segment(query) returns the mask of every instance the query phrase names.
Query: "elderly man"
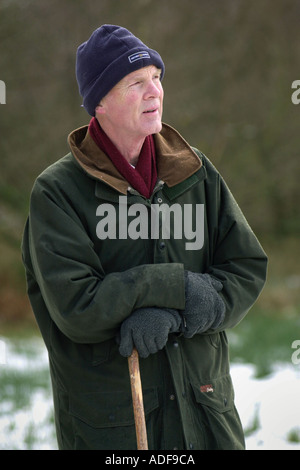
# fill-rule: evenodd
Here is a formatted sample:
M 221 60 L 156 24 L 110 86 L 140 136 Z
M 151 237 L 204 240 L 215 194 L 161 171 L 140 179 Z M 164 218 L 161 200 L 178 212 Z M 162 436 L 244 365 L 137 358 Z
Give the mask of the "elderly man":
M 265 254 L 221 176 L 205 156 L 186 142 L 177 131 L 162 122 L 164 63 L 157 52 L 149 48 L 125 28 L 103 24 L 77 50 L 76 74 L 84 107 L 92 117 L 88 126 L 77 129 L 69 135 L 70 152 L 47 169 L 36 179 L 31 196 L 30 211 L 23 238 L 23 255 L 31 304 L 49 354 L 59 449 L 136 449 L 136 440 L 127 359 L 135 346 L 139 352 L 149 449 L 244 449 L 244 438 L 242 428 L 234 403 L 234 394 L 230 376 L 226 330 L 235 326 L 246 314 L 257 298 L 265 282 L 267 260 Z

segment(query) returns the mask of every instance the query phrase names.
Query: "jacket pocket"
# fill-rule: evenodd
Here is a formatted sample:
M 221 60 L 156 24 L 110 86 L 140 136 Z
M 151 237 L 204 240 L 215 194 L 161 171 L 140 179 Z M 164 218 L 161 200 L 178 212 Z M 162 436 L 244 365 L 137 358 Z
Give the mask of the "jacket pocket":
M 136 449 L 136 440 L 132 400 L 130 392 L 117 391 L 113 392 L 94 392 L 75 395 L 70 396 L 70 414 L 73 418 L 73 422 L 75 435 L 75 445 L 76 449 L 113 450 L 115 449 L 126 450 Z M 150 421 L 150 414 L 159 407 L 157 388 L 151 388 L 143 391 L 144 407 L 146 420 Z
M 240 420 L 234 404 L 234 392 L 231 378 L 229 374 L 218 378 L 209 380 L 204 383 L 195 383 L 191 384 L 195 399 L 196 407 L 195 419 L 201 431 L 200 446 L 211 450 L 223 450 L 244 449 L 244 434 Z
M 214 348 L 218 349 L 220 345 L 220 333 L 211 333 L 213 334 L 209 334 L 209 339 L 211 344 Z
M 234 393 L 231 379 L 230 375 L 226 375 L 219 378 L 206 381 L 202 383 L 192 384 L 192 388 L 195 396 L 196 402 L 209 407 L 220 413 L 230 410 L 234 405 Z
M 114 340 L 107 340 L 107 341 L 100 343 L 96 343 L 91 345 L 92 351 L 92 364 L 93 366 L 97 366 L 104 362 L 108 360 L 110 352 L 110 350 Z

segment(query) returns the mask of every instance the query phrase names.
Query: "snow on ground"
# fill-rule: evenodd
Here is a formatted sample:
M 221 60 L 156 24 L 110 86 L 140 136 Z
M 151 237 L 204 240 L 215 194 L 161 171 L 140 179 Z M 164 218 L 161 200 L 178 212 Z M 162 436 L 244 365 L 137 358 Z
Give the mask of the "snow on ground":
M 300 408 L 299 404 L 300 390 L 300 367 L 291 364 L 279 364 L 274 366 L 272 375 L 259 379 L 255 378 L 255 367 L 251 364 L 232 364 L 231 370 L 235 391 L 235 402 L 245 430 L 254 429 L 246 439 L 247 450 L 300 450 Z M 35 388 L 32 392 L 29 403 L 25 408 L 17 409 L 12 400 L 7 399 L 0 401 L 0 449 L 17 449 L 49 450 L 57 448 L 55 437 L 53 420 L 51 391 L 49 385 L 49 389 L 41 388 Z M 41 371 L 48 368 L 48 360 L 46 351 L 42 343 L 37 341 L 35 345 L 36 355 L 25 356 L 15 351 L 11 344 L 5 340 L 5 361 L 3 353 L 0 363 L 0 382 L 4 370 L 14 371 L 35 370 L 37 374 Z M 293 443 L 289 437 L 292 433 L 298 442 Z
M 16 409 L 16 404 L 13 399 L 9 400 L 8 399 L 2 400 L 0 391 L 0 450 L 53 450 L 57 449 L 53 420 L 53 403 L 50 386 L 50 378 L 49 380 L 49 387 L 32 388 L 32 392 L 28 406 Z M 0 384 L 2 374 L 7 373 L 16 376 L 20 373 L 36 371 L 36 375 L 42 372 L 48 369 L 48 357 L 47 352 L 41 340 L 37 339 L 31 342 L 31 352 L 28 356 L 20 351 L 17 352 L 10 341 L 0 339 L 2 350 L 2 354 L 0 362 Z M 13 383 L 10 387 L 12 397 L 14 396 Z M 33 350 L 35 354 L 31 354 Z M 18 393 L 22 393 L 21 389 Z
M 300 395 L 300 365 L 296 366 L 292 364 L 278 364 L 274 366 L 272 374 L 266 377 L 259 379 L 254 378 L 255 368 L 252 364 L 233 364 L 231 370 L 235 391 L 235 401 L 244 429 L 249 429 L 256 423 L 257 428 L 250 436 L 246 438 L 246 446 L 248 450 L 300 450 L 300 407 L 299 403 Z M 293 434 L 298 442 L 293 443 L 289 437 Z

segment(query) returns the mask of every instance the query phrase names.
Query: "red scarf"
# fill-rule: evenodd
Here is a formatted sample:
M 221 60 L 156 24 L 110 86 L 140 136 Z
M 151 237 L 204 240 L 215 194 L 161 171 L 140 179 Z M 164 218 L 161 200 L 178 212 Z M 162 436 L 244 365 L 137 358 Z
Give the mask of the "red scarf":
M 100 148 L 111 160 L 122 176 L 127 180 L 130 185 L 146 198 L 150 197 L 153 191 L 157 178 L 155 150 L 154 140 L 152 134 L 146 137 L 142 148 L 140 154 L 137 165 L 134 169 L 121 154 L 100 126 L 96 118 L 94 116 L 89 123 L 89 133 L 93 139 Z

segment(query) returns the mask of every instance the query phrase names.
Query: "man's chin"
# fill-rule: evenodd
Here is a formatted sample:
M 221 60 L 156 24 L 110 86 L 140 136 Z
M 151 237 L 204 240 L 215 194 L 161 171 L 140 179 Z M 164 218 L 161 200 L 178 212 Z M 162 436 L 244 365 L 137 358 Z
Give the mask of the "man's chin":
M 149 134 L 147 135 L 155 134 L 159 133 L 162 129 L 162 122 L 160 121 L 156 123 L 151 126 L 149 126 Z

